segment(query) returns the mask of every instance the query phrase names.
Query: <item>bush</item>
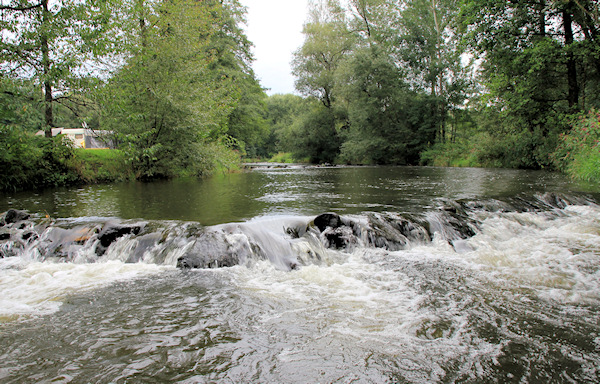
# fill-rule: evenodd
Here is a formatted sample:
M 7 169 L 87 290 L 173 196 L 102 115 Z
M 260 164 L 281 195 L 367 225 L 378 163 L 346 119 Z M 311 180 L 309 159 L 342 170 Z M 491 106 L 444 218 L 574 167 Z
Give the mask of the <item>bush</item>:
M 424 165 L 428 165 L 446 167 L 475 167 L 480 166 L 475 149 L 471 143 L 460 140 L 455 141 L 457 142 L 436 143 L 435 145 L 421 153 L 421 158 L 420 163 Z
M 133 173 L 126 161 L 125 156 L 121 150 L 107 149 L 76 149 L 75 154 L 76 160 L 75 165 L 77 172 L 82 180 L 88 183 L 102 183 L 129 180 L 133 178 Z
M 279 152 L 270 159 L 269 162 L 280 163 L 295 163 L 294 158 L 292 154 L 288 152 Z
M 572 120 L 570 133 L 559 135 L 559 144 L 556 150 L 551 156 L 552 161 L 558 169 L 563 171 L 575 178 L 590 181 L 600 181 L 600 111 L 595 110 L 591 110 L 586 114 L 581 114 Z
M 74 151 L 68 139 L 64 140 L 60 137 L 50 139 L 35 136 L 21 129 L 10 126 L 0 126 L 0 177 L 0 189 L 4 191 L 15 191 L 25 189 L 37 189 L 47 187 L 61 186 L 78 182 L 80 179 L 75 169 Z

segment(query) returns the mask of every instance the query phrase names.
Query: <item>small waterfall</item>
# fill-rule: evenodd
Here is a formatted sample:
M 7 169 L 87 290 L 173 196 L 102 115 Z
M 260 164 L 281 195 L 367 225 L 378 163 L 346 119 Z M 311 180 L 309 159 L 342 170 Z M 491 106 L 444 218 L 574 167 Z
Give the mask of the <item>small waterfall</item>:
M 194 268 L 216 268 L 251 264 L 259 260 L 268 260 L 280 270 L 291 270 L 310 264 L 328 264 L 343 262 L 344 254 L 359 248 L 378 248 L 395 251 L 429 243 L 435 238 L 448 242 L 458 253 L 471 250 L 465 241 L 478 233 L 481 221 L 490 215 L 506 212 L 542 212 L 549 215 L 560 215 L 566 206 L 594 204 L 592 200 L 584 197 L 543 194 L 529 199 L 515 198 L 508 200 L 440 200 L 437 209 L 425 212 L 420 217 L 389 212 L 369 212 L 356 216 L 343 216 L 333 213 L 326 213 L 313 217 L 273 217 L 256 219 L 242 223 L 232 223 L 206 227 L 194 222 L 156 221 L 151 222 L 96 218 L 62 219 L 55 220 L 45 217 L 38 217 L 22 211 L 10 210 L 3 215 L 0 230 L 0 257 L 19 257 L 30 260 L 81 263 L 90 263 L 106 260 L 116 260 L 126 263 L 144 263 L 176 266 L 183 269 Z

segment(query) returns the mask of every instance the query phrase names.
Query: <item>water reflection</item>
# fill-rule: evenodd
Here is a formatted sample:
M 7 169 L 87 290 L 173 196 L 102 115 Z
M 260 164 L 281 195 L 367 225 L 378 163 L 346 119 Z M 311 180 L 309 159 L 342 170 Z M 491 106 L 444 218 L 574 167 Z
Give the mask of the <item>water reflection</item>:
M 185 179 L 147 183 L 136 182 L 106 185 L 94 185 L 77 188 L 47 190 L 43 192 L 25 192 L 4 195 L 0 203 L 1 212 L 9 208 L 26 209 L 30 211 L 55 217 L 71 217 L 90 216 L 198 221 L 205 225 L 246 220 L 257 216 L 286 214 L 313 215 L 327 210 L 345 213 L 392 210 L 400 212 L 419 213 L 431 206 L 439 198 L 456 199 L 513 196 L 524 193 L 531 194 L 538 192 L 595 192 L 599 190 L 598 185 L 573 182 L 560 174 L 538 171 L 461 168 L 407 167 L 344 167 L 340 168 L 304 168 L 260 169 L 250 172 L 216 176 L 205 180 Z

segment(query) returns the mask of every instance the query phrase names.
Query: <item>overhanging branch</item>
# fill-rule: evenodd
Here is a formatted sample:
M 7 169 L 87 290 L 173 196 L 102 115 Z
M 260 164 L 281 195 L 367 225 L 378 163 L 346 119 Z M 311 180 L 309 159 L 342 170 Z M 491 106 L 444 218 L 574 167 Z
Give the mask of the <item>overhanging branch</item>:
M 35 4 L 27 6 L 18 6 L 0 5 L 0 10 L 23 11 L 21 12 L 23 12 L 35 9 L 42 6 L 42 2 Z

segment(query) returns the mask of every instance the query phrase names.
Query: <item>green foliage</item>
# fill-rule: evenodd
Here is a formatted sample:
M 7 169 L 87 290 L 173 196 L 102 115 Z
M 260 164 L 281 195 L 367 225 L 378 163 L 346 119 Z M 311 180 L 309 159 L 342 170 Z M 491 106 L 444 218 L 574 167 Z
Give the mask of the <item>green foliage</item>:
M 436 141 L 445 142 L 448 119 L 453 110 L 463 103 L 469 88 L 465 68 L 459 63 L 462 50 L 455 37 L 453 21 L 457 13 L 456 1 L 450 0 L 420 0 L 404 1 L 350 0 L 345 10 L 338 1 L 324 0 L 312 5 L 309 21 L 304 28 L 306 39 L 304 45 L 294 54 L 294 73 L 297 77 L 296 87 L 301 94 L 320 101 L 329 111 L 327 115 L 317 108 L 306 110 L 315 116 L 305 115 L 294 123 L 294 131 L 303 138 L 287 137 L 291 148 L 279 148 L 299 156 L 306 155 L 314 161 L 322 161 L 324 151 L 330 158 L 337 152 L 336 161 L 351 163 L 398 164 L 415 164 L 419 162 L 420 153 Z M 333 150 L 334 143 L 340 146 L 338 150 Z
M 5 146 L 12 149 L 3 152 L 3 188 L 27 188 L 69 184 L 73 182 L 102 182 L 132 178 L 148 179 L 178 176 L 202 176 L 218 170 L 235 170 L 244 151 L 265 155 L 261 150 L 272 137 L 267 128 L 265 95 L 251 69 L 251 46 L 241 26 L 245 10 L 239 1 L 149 0 L 120 1 L 68 0 L 59 2 L 19 0 L 7 0 L 0 6 L 0 122 L 3 126 Z M 32 137 L 27 133 L 56 126 L 77 127 L 84 122 L 94 129 L 112 130 L 121 150 L 105 152 L 68 151 L 58 141 Z
M 269 162 L 280 163 L 292 163 L 299 162 L 293 157 L 292 153 L 286 152 L 280 152 L 276 154 L 269 160 Z
M 111 149 L 75 149 L 75 168 L 80 178 L 87 183 L 105 183 L 119 181 L 124 181 L 133 179 L 133 174 L 122 151 Z
M 343 93 L 349 102 L 349 131 L 345 132 L 345 141 L 342 147 L 341 160 L 349 163 L 402 164 L 416 164 L 419 159 L 419 153 L 427 144 L 435 139 L 435 128 L 427 118 L 429 109 L 428 100 L 409 90 L 399 70 L 390 60 L 389 56 L 383 54 L 374 47 L 355 53 L 347 73 L 351 76 Z
M 477 152 L 477 147 L 473 146 L 474 143 L 479 141 L 476 139 L 471 141 L 465 140 L 447 141 L 443 143 L 437 143 L 433 146 L 422 152 L 420 163 L 426 165 L 445 167 L 479 167 L 483 165 L 479 162 Z
M 270 128 L 270 134 L 265 144 L 265 152 L 272 156 L 278 152 L 291 153 L 296 149 L 296 142 L 298 137 L 302 135 L 299 127 L 301 117 L 306 113 L 306 109 L 310 107 L 311 101 L 295 95 L 290 94 L 282 95 L 277 94 L 270 96 L 267 100 L 267 118 Z
M 142 43 L 132 48 L 132 56 L 124 67 L 100 91 L 98 100 L 102 108 L 101 123 L 104 129 L 109 129 L 117 133 L 123 150 L 138 179 L 166 178 L 184 174 L 203 175 L 217 165 L 206 161 L 205 155 L 214 153 L 211 143 L 219 141 L 226 131 L 226 122 L 236 103 L 236 94 L 233 79 L 221 75 L 221 67 L 214 68 L 214 61 L 219 59 L 219 54 L 214 52 L 212 39 L 214 17 L 221 11 L 219 3 L 209 4 L 188 0 L 174 2 L 160 2 L 136 9 L 130 17 L 136 20 L 142 16 L 146 18 L 131 38 Z M 144 27 L 152 24 L 152 29 Z
M 310 14 L 310 21 L 304 25 L 303 32 L 306 36 L 306 40 L 300 49 L 294 53 L 293 72 L 297 78 L 296 87 L 302 95 L 318 98 L 327 108 L 331 108 L 335 100 L 335 74 L 337 69 L 354 46 L 355 42 L 353 36 L 348 29 L 344 11 L 337 0 L 329 0 L 318 4 L 314 4 Z
M 238 144 L 237 149 L 245 153 L 246 156 L 253 157 L 267 157 L 269 154 L 267 143 L 269 139 L 269 127 L 267 121 L 267 105 L 266 101 L 267 97 L 263 90 L 253 76 L 244 76 L 236 81 L 236 85 L 240 91 L 240 98 L 235 107 L 229 115 L 227 125 L 228 129 L 227 134 L 236 139 Z
M 295 159 L 301 159 L 308 158 L 310 163 L 334 163 L 337 159 L 341 142 L 339 131 L 336 125 L 337 119 L 333 112 L 330 108 L 326 108 L 322 103 L 314 99 L 306 99 L 303 103 L 303 109 L 294 121 L 293 125 L 281 132 L 281 140 L 286 143 L 281 149 L 291 152 Z
M 114 48 L 114 39 L 112 19 L 113 6 L 120 3 L 115 0 L 100 1 L 90 0 L 65 0 L 58 2 L 46 0 L 9 0 L 3 2 L 0 8 L 0 62 L 0 75 L 16 79 L 27 79 L 44 91 L 32 94 L 38 103 L 43 103 L 44 115 L 43 126 L 49 136 L 51 128 L 55 126 L 54 115 L 55 103 L 68 103 L 78 98 L 73 91 L 87 88 L 87 78 L 93 72 L 91 62 L 99 57 L 109 55 Z
M 579 110 L 600 105 L 598 87 L 600 76 L 598 61 L 598 26 L 590 16 L 592 2 L 507 2 L 492 0 L 462 1 L 461 14 L 465 43 L 471 48 L 474 55 L 485 57 L 480 66 L 481 71 L 482 95 L 480 102 L 489 119 L 497 122 L 487 130 L 493 139 L 488 145 L 484 159 L 495 165 L 526 168 L 537 168 L 553 166 L 548 155 L 555 150 L 559 135 L 567 130 L 569 117 Z
M 571 131 L 566 134 L 561 134 L 559 138 L 559 144 L 556 150 L 551 156 L 557 168 L 566 172 L 576 178 L 586 180 L 600 181 L 600 112 L 597 110 L 591 110 L 586 114 L 581 114 L 573 119 Z
M 40 104 L 38 101 L 40 97 L 39 90 L 32 82 L 12 79 L 7 77 L 2 77 L 0 80 L 0 124 L 6 125 L 19 126 L 30 132 L 35 132 L 43 128 L 42 124 L 43 118 Z
M 46 187 L 61 186 L 76 183 L 79 179 L 74 167 L 74 152 L 69 140 L 65 140 L 61 137 L 57 137 L 50 140 L 36 136 L 13 127 L 0 125 L 0 177 L 0 190 L 9 191 L 15 191 L 25 189 L 38 189 Z
M 246 37 L 240 24 L 244 22 L 244 16 L 245 8 L 241 6 L 237 0 L 230 0 L 217 6 L 217 2 L 212 2 L 213 17 L 211 18 L 212 28 L 205 50 L 208 59 L 207 74 L 217 83 L 223 83 L 222 79 L 229 79 L 230 83 L 226 88 L 224 95 L 231 97 L 231 107 L 226 118 L 220 124 L 219 134 L 224 134 L 235 139 L 234 148 L 241 154 L 247 156 L 266 156 L 265 145 L 269 137 L 269 130 L 266 120 L 266 95 L 255 76 L 251 67 L 252 57 L 251 50 L 252 44 Z M 214 18 L 214 11 L 218 14 L 218 18 Z

